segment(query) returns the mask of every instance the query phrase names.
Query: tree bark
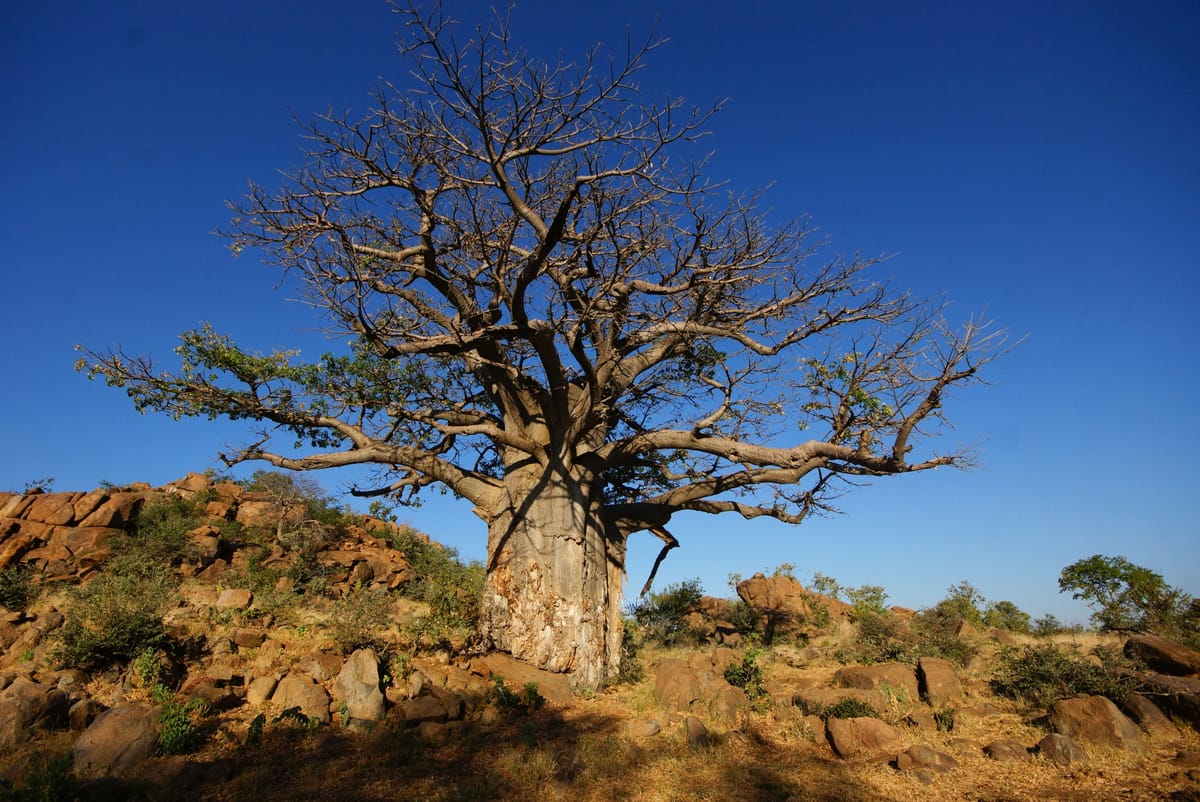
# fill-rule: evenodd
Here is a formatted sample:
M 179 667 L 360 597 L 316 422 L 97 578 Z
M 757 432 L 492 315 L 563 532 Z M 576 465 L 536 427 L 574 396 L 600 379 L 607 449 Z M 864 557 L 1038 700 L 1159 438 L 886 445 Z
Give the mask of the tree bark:
M 505 482 L 509 504 L 489 525 L 488 561 L 479 633 L 485 646 L 508 653 L 543 669 L 569 674 L 574 687 L 596 688 L 618 671 L 623 630 L 621 608 L 626 538 L 605 523 L 600 500 L 589 477 L 562 469 L 544 469 L 511 471 Z

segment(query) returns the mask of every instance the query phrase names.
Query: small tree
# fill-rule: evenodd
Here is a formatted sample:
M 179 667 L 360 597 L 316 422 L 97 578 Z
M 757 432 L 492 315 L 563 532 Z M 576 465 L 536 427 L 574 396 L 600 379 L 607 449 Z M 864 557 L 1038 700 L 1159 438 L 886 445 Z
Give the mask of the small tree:
M 716 109 L 687 111 L 680 100 L 657 101 L 638 90 L 635 78 L 658 43 L 654 39 L 607 60 L 594 49 L 577 62 L 542 63 L 513 42 L 503 16 L 463 42 L 438 7 L 424 12 L 413 4 L 397 8 L 406 22 L 402 45 L 414 86 L 382 86 L 366 116 L 327 115 L 305 130 L 309 159 L 274 191 L 254 184 L 227 232 L 235 252 L 254 248 L 297 280 L 332 329 L 349 337 L 346 349 L 305 364 L 294 351 L 253 354 L 207 326 L 182 335 L 182 367 L 173 374 L 121 351 L 87 352 L 79 367 L 126 390 L 140 410 L 262 421 L 261 438 L 224 458 L 230 464 L 250 459 L 297 471 L 352 465 L 379 465 L 387 480 L 358 494 L 402 497 L 439 484 L 469 502 L 488 528 L 486 580 L 479 630 L 481 642 L 592 686 L 617 672 L 622 634 L 621 598 L 627 538 L 645 530 L 663 541 L 662 557 L 679 543 L 666 526 L 681 511 L 764 517 L 795 524 L 830 505 L 842 482 L 969 464 L 968 451 L 936 445 L 945 400 L 997 355 L 1003 338 L 977 319 L 952 327 L 938 302 L 926 302 L 868 277 L 873 258 L 817 258 L 811 229 L 803 218 L 775 225 L 757 206 L 759 196 L 732 193 L 706 176 L 691 147 Z M 270 445 L 280 432 L 309 451 L 297 455 Z
M 1168 585 L 1160 574 L 1132 563 L 1124 557 L 1112 557 L 1096 554 L 1065 567 L 1060 574 L 1059 583 L 1060 592 L 1072 591 L 1072 598 L 1085 600 L 1092 609 L 1091 621 L 1104 630 L 1133 631 L 1156 633 L 1172 637 L 1195 638 L 1198 623 L 1192 609 L 1194 599 L 1182 590 Z

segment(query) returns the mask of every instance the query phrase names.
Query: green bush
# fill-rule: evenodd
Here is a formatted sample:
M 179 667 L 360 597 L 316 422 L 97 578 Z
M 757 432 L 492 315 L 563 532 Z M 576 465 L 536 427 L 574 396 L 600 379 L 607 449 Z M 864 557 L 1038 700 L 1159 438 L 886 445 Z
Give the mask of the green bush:
M 36 598 L 38 590 L 32 579 L 32 571 L 25 566 L 19 565 L 9 565 L 0 572 L 0 606 L 11 611 L 24 611 Z
M 1050 644 L 1038 644 L 1019 649 L 1007 648 L 1001 652 L 997 669 L 991 684 L 995 692 L 1035 707 L 1045 707 L 1061 699 L 1079 695 L 1102 695 L 1119 704 L 1139 685 L 1139 663 L 1123 656 L 1115 647 L 1100 646 L 1092 650 L 1090 657 Z
M 1031 629 L 1031 616 L 1022 610 L 1014 603 L 1010 601 L 997 601 L 989 604 L 983 614 L 983 624 L 987 626 L 1019 633 L 1029 633 Z
M 392 604 L 385 591 L 360 588 L 352 591 L 342 600 L 337 603 L 335 614 L 330 623 L 330 633 L 344 654 L 349 654 L 359 649 L 372 648 L 384 663 L 393 646 L 380 636 L 392 623 Z
M 629 612 L 646 638 L 654 640 L 665 645 L 696 642 L 696 633 L 686 624 L 685 616 L 697 608 L 702 598 L 702 587 L 699 579 L 688 579 L 681 582 L 668 585 L 660 592 L 652 593 L 630 605 Z
M 75 779 L 71 772 L 73 764 L 72 756 L 68 754 L 52 757 L 45 756 L 35 751 L 27 762 L 23 787 L 19 787 L 0 777 L 0 802 L 68 802 L 76 799 Z
M 619 672 L 615 680 L 617 684 L 636 684 L 645 678 L 645 669 L 638 656 L 638 642 L 635 623 L 633 619 L 626 616 L 623 620 L 623 633 Z
M 169 690 L 160 685 L 156 687 L 153 695 L 160 708 L 158 721 L 159 725 L 158 748 L 162 754 L 173 755 L 184 754 L 198 748 L 205 739 L 206 733 L 195 721 L 195 714 L 203 710 L 206 703 L 201 699 L 192 699 L 186 702 L 176 701 Z
M 419 533 L 407 527 L 401 527 L 390 535 L 391 546 L 402 552 L 415 573 L 415 578 L 403 584 L 399 589 L 402 596 L 424 602 L 430 606 L 430 613 L 421 625 L 418 637 L 427 637 L 435 642 L 447 639 L 452 633 L 473 631 L 478 620 L 482 599 L 484 580 L 484 568 L 479 562 L 461 563 L 456 550 L 431 542 Z
M 1092 620 L 1101 630 L 1147 632 L 1183 642 L 1195 648 L 1200 648 L 1200 604 L 1189 594 L 1166 583 L 1161 575 L 1149 569 L 1132 563 L 1124 557 L 1109 557 L 1097 554 L 1073 563 L 1062 570 L 1059 580 L 1060 592 L 1072 591 L 1072 598 L 1085 600 L 1093 611 Z
M 57 632 L 58 642 L 54 651 L 55 658 L 60 665 L 91 670 L 126 664 L 146 650 L 167 646 L 168 640 L 161 618 L 176 601 L 176 586 L 173 572 L 165 570 L 144 552 L 136 550 L 110 558 L 102 572 L 80 590 L 64 624 Z
M 503 713 L 527 715 L 542 707 L 545 701 L 538 691 L 536 683 L 527 683 L 521 692 L 516 692 L 507 686 L 504 679 L 499 675 L 493 675 L 493 685 L 489 688 L 486 698 L 487 702 L 494 705 Z
M 806 704 L 802 705 L 802 711 L 807 715 L 816 715 L 825 720 L 832 718 L 844 719 L 868 717 L 875 718 L 882 718 L 881 714 L 871 705 L 861 700 L 850 697 L 847 697 L 828 705 L 812 705 Z
M 761 699 L 767 696 L 763 672 L 757 661 L 761 653 L 759 649 L 750 649 L 743 654 L 742 662 L 731 665 L 724 671 L 724 678 L 732 685 L 743 689 L 751 701 Z

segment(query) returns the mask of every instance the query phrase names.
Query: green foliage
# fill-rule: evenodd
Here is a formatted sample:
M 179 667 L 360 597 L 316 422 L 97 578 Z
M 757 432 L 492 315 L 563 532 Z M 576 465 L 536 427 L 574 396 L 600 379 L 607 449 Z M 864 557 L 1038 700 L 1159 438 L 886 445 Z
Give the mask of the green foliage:
M 0 571 L 0 606 L 11 611 L 23 611 L 33 602 L 37 595 L 38 589 L 34 583 L 32 571 L 25 565 L 9 565 Z
M 196 714 L 205 710 L 205 702 L 201 699 L 192 699 L 186 702 L 178 702 L 166 687 L 159 685 L 154 690 L 153 697 L 160 707 L 158 722 L 159 726 L 158 749 L 162 754 L 175 755 L 191 752 L 202 744 L 207 733 L 195 721 Z
M 28 762 L 26 768 L 23 787 L 19 787 L 0 777 L 0 802 L 69 802 L 76 799 L 75 778 L 71 773 L 73 762 L 71 754 L 49 757 L 35 751 Z
M 189 556 L 189 541 L 187 533 L 196 527 L 207 522 L 208 518 L 198 508 L 195 502 L 174 496 L 170 496 L 145 505 L 138 513 L 129 532 L 129 541 L 121 545 L 120 552 L 137 551 L 142 559 L 158 564 L 164 568 L 170 568 Z M 111 570 L 106 564 L 105 571 Z M 114 553 L 119 550 L 114 546 Z
M 391 545 L 402 552 L 415 573 L 416 577 L 400 586 L 401 595 L 429 604 L 430 613 L 422 620 L 416 633 L 418 640 L 424 638 L 435 644 L 448 640 L 452 634 L 473 631 L 479 615 L 485 576 L 483 566 L 477 562 L 465 564 L 459 560 L 457 551 L 432 542 L 408 527 L 401 527 L 390 535 Z
M 176 581 L 173 574 L 139 549 L 127 553 L 117 554 L 108 560 L 103 571 L 79 591 L 76 602 L 70 609 L 67 620 L 57 633 L 56 659 L 61 665 L 91 670 L 127 663 L 146 650 L 167 646 L 168 639 L 161 618 L 176 600 Z
M 27 495 L 33 493 L 45 493 L 50 491 L 56 481 L 54 477 L 47 476 L 30 480 L 25 483 L 21 491 L 22 495 Z
M 905 621 L 893 613 L 868 610 L 855 621 L 858 631 L 854 640 L 838 652 L 837 656 L 842 662 L 866 664 L 888 662 L 915 663 L 921 656 L 938 657 L 947 659 L 964 666 L 976 652 L 975 648 L 956 635 L 955 628 L 960 619 L 946 614 L 935 608 L 920 613 L 910 621 Z
M 882 718 L 880 712 L 866 702 L 852 697 L 846 697 L 836 702 L 828 705 L 814 705 L 806 704 L 802 705 L 803 712 L 808 715 L 816 715 L 825 720 L 832 718 L 843 719 L 868 717 L 875 718 Z
M 385 591 L 356 588 L 337 604 L 336 611 L 330 622 L 330 633 L 344 654 L 349 654 L 359 649 L 372 648 L 378 656 L 385 657 L 391 650 L 391 644 L 382 638 L 382 634 L 392 623 L 392 604 Z
M 730 684 L 743 689 L 752 701 L 764 698 L 767 694 L 763 672 L 757 661 L 762 652 L 757 649 L 750 649 L 745 652 L 741 662 L 730 665 L 724 672 L 724 677 Z
M 541 708 L 545 701 L 538 691 L 536 683 L 531 682 L 526 684 L 520 692 L 510 689 L 500 675 L 496 674 L 492 676 L 493 683 L 485 697 L 487 702 L 494 705 L 500 711 L 507 714 L 527 715 Z
M 1049 637 L 1060 634 L 1070 632 L 1080 632 L 1084 628 L 1078 624 L 1065 624 L 1052 614 L 1047 614 L 1033 621 L 1032 630 L 1032 634 L 1041 637 Z
M 1193 607 L 1193 598 L 1181 590 L 1168 585 L 1160 574 L 1132 563 L 1123 557 L 1109 557 L 1097 554 L 1066 566 L 1059 576 L 1059 592 L 1072 591 L 1072 598 L 1085 600 L 1093 611 L 1092 620 L 1101 630 L 1149 632 L 1195 644 L 1200 643 L 1200 621 Z
M 844 588 L 851 609 L 850 614 L 852 620 L 856 621 L 869 614 L 881 615 L 886 613 L 886 603 L 888 596 L 883 587 L 875 585 L 864 585 L 857 587 Z
M 995 692 L 1036 707 L 1045 707 L 1060 699 L 1078 695 L 1102 695 L 1119 704 L 1139 685 L 1138 663 L 1123 656 L 1117 648 L 1101 646 L 1093 649 L 1090 657 L 1050 644 L 1038 644 L 1017 649 L 1009 647 L 1001 652 L 997 669 L 991 684 Z
M 815 592 L 832 599 L 839 600 L 843 589 L 836 579 L 824 575 L 820 573 L 814 573 L 809 584 L 810 588 Z
M 983 611 L 986 601 L 980 592 L 969 582 L 964 580 L 958 584 L 948 588 L 946 597 L 936 605 L 933 609 L 939 617 L 965 621 L 975 626 L 983 624 Z
M 699 579 L 686 579 L 681 582 L 669 584 L 661 591 L 638 600 L 630 606 L 629 611 L 646 638 L 668 645 L 695 641 L 695 634 L 685 621 L 686 615 L 696 609 L 702 598 L 702 587 Z
M 938 732 L 948 732 L 952 730 L 956 711 L 954 708 L 943 708 L 934 711 L 933 716 Z
M 1029 633 L 1031 629 L 1031 618 L 1029 614 L 1023 611 L 1014 603 L 1010 601 L 999 601 L 989 603 L 983 614 L 983 625 L 1018 633 Z
M 636 684 L 645 678 L 645 669 L 638 655 L 638 638 L 634 620 L 629 617 L 623 617 L 623 633 L 619 671 L 614 681 L 619 684 Z

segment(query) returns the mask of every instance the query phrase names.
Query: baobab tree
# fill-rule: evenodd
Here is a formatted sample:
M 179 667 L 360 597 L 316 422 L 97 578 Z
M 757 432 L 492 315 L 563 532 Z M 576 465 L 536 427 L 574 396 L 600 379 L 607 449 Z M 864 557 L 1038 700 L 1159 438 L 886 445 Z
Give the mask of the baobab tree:
M 499 16 L 461 40 L 441 11 L 405 7 L 401 50 L 412 72 L 408 86 L 382 85 L 364 117 L 329 114 L 304 127 L 308 158 L 273 190 L 253 184 L 226 232 L 235 253 L 251 248 L 293 277 L 346 348 L 306 363 L 297 352 L 250 353 L 207 326 L 182 334 L 181 366 L 165 373 L 146 357 L 86 349 L 80 368 L 126 390 L 140 410 L 259 421 L 261 438 L 223 457 L 229 465 L 252 459 L 293 471 L 377 465 L 381 483 L 354 492 L 406 500 L 437 484 L 469 502 L 487 526 L 486 581 L 478 641 L 594 687 L 617 670 L 622 636 L 621 605 L 627 539 L 645 531 L 664 541 L 655 569 L 677 540 L 667 527 L 677 512 L 689 511 L 800 523 L 854 481 L 962 464 L 971 456 L 960 447 L 940 448 L 944 400 L 951 389 L 978 381 L 977 371 L 998 354 L 1003 338 L 978 319 L 951 327 L 940 302 L 917 299 L 871 277 L 874 259 L 823 256 L 805 219 L 772 224 L 755 195 L 736 195 L 708 177 L 695 145 L 713 112 L 645 96 L 634 80 L 658 42 L 652 39 L 610 58 L 595 48 L 576 63 L 541 61 L 512 42 L 508 20 Z M 281 433 L 303 448 L 273 446 Z

